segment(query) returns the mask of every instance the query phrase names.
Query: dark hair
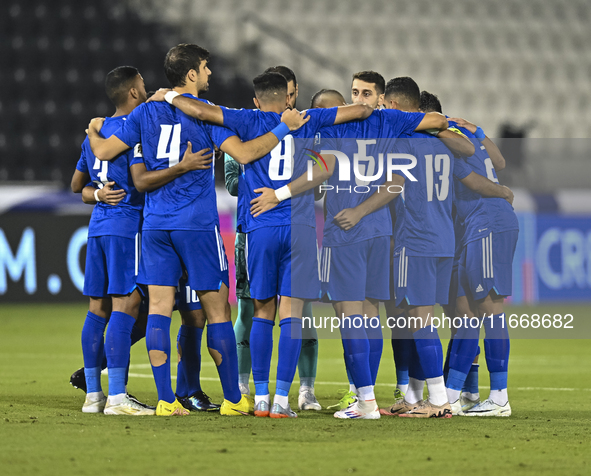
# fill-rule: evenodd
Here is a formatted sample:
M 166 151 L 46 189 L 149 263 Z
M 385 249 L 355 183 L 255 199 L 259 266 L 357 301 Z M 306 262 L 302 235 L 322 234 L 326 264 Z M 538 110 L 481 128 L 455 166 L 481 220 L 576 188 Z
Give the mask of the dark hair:
M 280 65 L 278 66 L 270 67 L 265 70 L 264 73 L 278 73 L 282 75 L 286 78 L 287 82 L 293 81 L 296 86 L 298 83 L 295 74 L 293 70 L 285 66 Z
M 170 83 L 173 88 L 185 85 L 186 77 L 187 73 L 192 69 L 198 71 L 202 60 L 209 60 L 209 53 L 206 49 L 194 44 L 179 44 L 169 50 L 165 58 L 164 67 L 165 74 Z
M 335 97 L 342 100 L 344 104 L 345 100 L 340 91 L 329 89 L 321 89 L 312 96 L 310 108 L 314 108 L 318 107 L 318 104 L 323 96 L 330 96 Z
M 264 73 L 254 78 L 253 83 L 255 95 L 259 99 L 269 99 L 272 94 L 280 95 L 284 100 L 287 96 L 287 79 L 282 75 L 275 72 L 270 72 L 268 73 Z
M 384 94 L 385 90 L 385 81 L 382 75 L 374 71 L 363 71 L 354 74 L 352 80 L 358 79 L 365 82 L 375 84 L 375 88 L 378 95 Z
M 114 69 L 107 74 L 105 81 L 105 90 L 108 97 L 113 104 L 117 107 L 121 106 L 126 102 L 128 93 L 135 78 L 140 74 L 137 68 L 130 66 L 121 66 Z
M 400 77 L 389 80 L 387 84 L 385 93 L 386 97 L 395 96 L 405 101 L 410 106 L 418 108 L 420 104 L 420 89 L 416 82 L 411 77 Z
M 435 112 L 442 113 L 442 107 L 438 97 L 434 94 L 430 93 L 426 91 L 422 91 L 420 94 L 420 104 L 419 109 L 423 112 Z

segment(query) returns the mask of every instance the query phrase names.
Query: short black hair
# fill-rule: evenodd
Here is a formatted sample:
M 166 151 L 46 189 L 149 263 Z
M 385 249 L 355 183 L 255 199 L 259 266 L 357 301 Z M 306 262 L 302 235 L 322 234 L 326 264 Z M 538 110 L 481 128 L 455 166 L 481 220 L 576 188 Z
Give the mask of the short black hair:
M 294 71 L 288 67 L 280 65 L 278 66 L 270 67 L 265 70 L 264 73 L 272 73 L 270 72 L 278 73 L 282 75 L 286 78 L 287 82 L 293 81 L 296 86 L 298 83 Z
M 209 51 L 195 44 L 179 44 L 169 50 L 165 58 L 164 67 L 165 74 L 172 88 L 183 86 L 185 85 L 186 77 L 187 73 L 192 69 L 199 71 L 199 66 L 203 60 L 209 60 Z
M 354 74 L 352 80 L 358 79 L 365 82 L 375 84 L 375 88 L 378 95 L 384 94 L 385 90 L 385 81 L 384 77 L 380 74 L 374 71 L 362 71 Z
M 438 97 L 434 94 L 430 93 L 427 91 L 422 91 L 420 94 L 420 104 L 419 109 L 423 112 L 437 112 L 442 114 L 442 107 Z
M 274 72 L 270 72 L 268 73 L 263 73 L 253 79 L 253 83 L 255 95 L 259 99 L 273 99 L 273 95 L 285 99 L 287 96 L 287 79 L 282 74 Z
M 405 101 L 409 106 L 419 108 L 420 102 L 420 89 L 416 82 L 411 77 L 400 77 L 391 79 L 387 84 L 385 92 L 386 97 L 394 96 Z
M 114 69 L 107 74 L 105 81 L 105 90 L 108 97 L 113 104 L 117 107 L 121 106 L 126 102 L 128 93 L 135 78 L 140 74 L 137 68 L 130 66 L 121 66 Z
M 310 108 L 314 108 L 318 107 L 318 103 L 320 103 L 321 98 L 326 95 L 338 98 L 338 99 L 342 99 L 343 103 L 345 103 L 345 99 L 339 91 L 331 89 L 321 89 L 312 96 Z

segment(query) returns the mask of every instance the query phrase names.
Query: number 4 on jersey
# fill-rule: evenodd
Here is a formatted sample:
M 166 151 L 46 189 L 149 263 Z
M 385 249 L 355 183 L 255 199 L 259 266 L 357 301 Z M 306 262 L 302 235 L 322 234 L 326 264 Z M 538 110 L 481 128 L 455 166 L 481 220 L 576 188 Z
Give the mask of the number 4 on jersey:
M 161 125 L 161 131 L 157 149 L 157 159 L 168 159 L 168 167 L 171 167 L 179 163 L 181 130 L 181 123 L 173 125 Z

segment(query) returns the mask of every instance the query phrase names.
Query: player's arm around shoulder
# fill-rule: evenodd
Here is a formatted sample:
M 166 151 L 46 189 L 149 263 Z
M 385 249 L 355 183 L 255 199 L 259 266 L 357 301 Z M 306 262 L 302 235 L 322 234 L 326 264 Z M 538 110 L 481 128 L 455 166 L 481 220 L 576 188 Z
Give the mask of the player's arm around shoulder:
M 452 127 L 437 134 L 437 138 L 441 140 L 446 146 L 449 149 L 454 153 L 455 157 L 469 157 L 475 154 L 475 146 L 468 138 L 457 129 Z
M 106 139 L 100 136 L 100 131 L 104 123 L 105 118 L 93 118 L 90 122 L 86 131 L 89 139 L 90 146 L 95 157 L 102 161 L 107 161 L 112 159 L 130 148 L 130 147 L 114 135 L 113 135 Z
M 149 102 L 160 102 L 164 101 L 181 110 L 184 114 L 202 121 L 224 126 L 224 118 L 222 108 L 218 106 L 182 95 L 170 89 L 160 89 L 146 101 Z
M 236 135 L 228 137 L 223 143 L 219 145 L 220 150 L 230 155 L 234 160 L 240 164 L 246 164 L 262 158 L 273 150 L 283 139 L 289 133 L 298 129 L 308 122 L 309 118 L 305 111 L 301 112 L 294 110 L 286 110 L 281 117 L 281 123 L 271 131 L 252 140 L 244 142 Z
M 422 131 L 435 130 L 442 131 L 446 130 L 449 126 L 447 119 L 444 115 L 437 112 L 430 112 L 426 113 L 421 121 L 415 129 L 417 131 Z
M 363 103 L 359 103 L 357 104 L 353 104 L 342 106 L 337 107 L 337 112 L 334 124 L 339 124 L 356 120 L 363 120 L 369 117 L 373 113 L 374 109 L 367 104 Z
M 485 148 L 491 160 L 496 171 L 499 171 L 504 169 L 506 165 L 505 159 L 497 145 L 488 137 L 480 127 L 462 118 L 450 118 L 450 121 L 456 122 L 458 126 L 466 129 L 473 133 Z

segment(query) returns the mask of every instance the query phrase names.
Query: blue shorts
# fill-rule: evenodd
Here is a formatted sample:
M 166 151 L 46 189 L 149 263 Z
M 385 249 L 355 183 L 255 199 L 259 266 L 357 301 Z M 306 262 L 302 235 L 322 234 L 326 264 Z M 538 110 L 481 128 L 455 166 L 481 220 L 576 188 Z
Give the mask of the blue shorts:
M 497 296 L 510 296 L 512 292 L 512 264 L 518 238 L 518 230 L 498 233 L 491 233 L 486 237 L 466 244 L 463 250 L 459 266 L 459 277 L 458 296 L 467 296 L 475 300 L 483 299 L 493 290 Z
M 192 231 L 180 230 L 176 231 L 144 230 L 142 238 L 142 248 L 140 272 L 138 278 L 139 283 L 148 285 L 167 286 L 177 287 L 184 271 L 188 273 L 188 283 L 191 289 L 200 291 L 219 290 L 222 284 L 229 286 L 228 264 L 222 239 L 217 229 L 209 231 Z
M 457 297 L 460 297 L 459 285 L 458 280 L 459 280 L 458 271 L 458 266 L 454 260 L 454 265 L 452 269 L 451 279 L 449 289 L 448 305 L 453 305 L 455 308 Z
M 453 264 L 453 257 L 418 257 L 406 255 L 406 247 L 402 249 L 394 258 L 394 278 L 396 297 L 396 306 L 403 304 L 407 306 L 428 306 L 437 304 L 448 305 L 450 283 Z
M 188 283 L 188 278 L 184 276 L 180 280 L 175 296 L 175 309 L 179 311 L 190 311 L 201 310 L 202 308 L 199 298 L 196 291 L 191 288 Z
M 329 300 L 338 302 L 347 301 L 363 301 L 367 298 L 385 301 L 390 299 L 389 285 L 390 263 L 390 236 L 382 236 L 347 245 L 331 247 L 323 247 L 321 257 L 321 279 L 323 292 Z
M 88 238 L 87 244 L 85 274 L 83 294 L 92 297 L 105 297 L 109 295 L 129 295 L 135 288 L 139 262 L 140 236 L 138 232 L 135 239 L 116 236 L 104 236 Z
M 253 230 L 247 234 L 245 250 L 247 265 L 248 278 L 250 286 L 250 294 L 253 299 L 262 300 L 278 295 L 311 300 L 319 299 L 320 287 L 318 272 L 317 244 L 315 228 L 303 225 L 287 225 L 285 226 L 264 227 Z

